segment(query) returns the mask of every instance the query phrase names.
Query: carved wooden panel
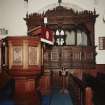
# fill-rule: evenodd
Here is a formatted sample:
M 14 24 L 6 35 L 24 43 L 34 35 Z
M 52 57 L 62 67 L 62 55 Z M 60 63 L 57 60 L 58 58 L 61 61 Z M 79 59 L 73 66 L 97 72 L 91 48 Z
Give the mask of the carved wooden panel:
M 53 49 L 51 51 L 51 61 L 55 61 L 55 62 L 59 61 L 59 48 L 57 47 L 53 47 Z
M 46 49 L 46 52 L 44 54 L 44 63 L 45 67 L 50 67 L 53 68 L 51 67 L 58 68 L 60 66 L 59 59 L 60 61 L 59 56 L 59 48 L 55 46 L 56 47 L 54 47 L 51 49 Z
M 50 58 L 51 62 L 51 66 L 56 68 L 60 67 L 60 62 L 58 61 L 60 61 L 59 48 L 55 46 L 55 48 L 54 46 L 52 50 L 51 51 L 51 60 Z
M 29 47 L 29 65 L 37 65 L 37 47 Z
M 33 93 L 35 90 L 35 80 L 33 79 L 27 79 L 25 85 L 25 91 L 29 93 Z
M 83 51 L 82 47 L 72 47 L 72 67 L 81 67 L 82 65 L 82 58 L 83 60 L 82 55 L 82 51 Z
M 45 52 L 47 53 L 44 53 L 48 56 L 44 56 L 44 62 L 45 62 L 44 64 L 46 68 L 62 68 L 60 67 L 69 68 L 88 68 L 95 67 L 95 58 L 94 54 L 95 48 L 91 47 L 88 47 L 84 46 L 86 47 L 76 46 L 78 47 L 74 46 L 76 47 L 72 46 L 54 46 L 53 48 Z M 48 60 L 45 60 L 46 59 Z
M 14 46 L 13 49 L 13 65 L 22 65 L 22 57 L 23 59 L 22 54 L 22 46 Z
M 84 67 L 82 68 L 94 68 L 95 66 L 95 53 L 96 55 L 95 51 L 95 47 L 85 47 L 83 48 L 82 59 L 83 65 Z
M 70 47 L 66 46 L 63 46 L 62 49 L 62 53 L 61 57 L 63 57 L 61 59 L 62 63 L 62 67 L 69 68 L 71 67 L 72 59 L 72 52 L 70 51 L 72 51 Z

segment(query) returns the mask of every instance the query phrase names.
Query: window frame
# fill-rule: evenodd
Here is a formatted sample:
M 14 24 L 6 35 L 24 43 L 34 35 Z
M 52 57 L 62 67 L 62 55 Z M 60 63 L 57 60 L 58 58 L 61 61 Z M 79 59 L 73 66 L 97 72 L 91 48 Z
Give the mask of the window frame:
M 99 50 L 105 50 L 105 37 L 99 37 Z

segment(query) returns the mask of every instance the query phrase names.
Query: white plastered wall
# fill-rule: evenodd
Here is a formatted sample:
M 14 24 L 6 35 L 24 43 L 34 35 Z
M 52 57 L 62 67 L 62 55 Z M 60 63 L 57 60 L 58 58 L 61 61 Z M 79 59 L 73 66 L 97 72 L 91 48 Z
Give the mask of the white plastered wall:
M 0 0 L 0 28 L 6 28 L 8 30 L 8 34 L 9 36 L 12 35 L 18 36 L 21 35 L 26 35 L 27 33 L 27 27 L 25 21 L 22 19 L 25 17 L 27 9 L 25 8 L 27 7 L 24 1 L 25 0 Z M 104 15 L 105 18 L 105 0 L 62 0 L 63 4 L 69 6 L 69 5 L 75 9 L 75 8 L 80 10 L 81 9 L 94 10 L 95 7 L 96 11 L 99 15 L 100 16 L 96 19 L 95 30 L 95 43 L 97 47 L 96 50 L 97 51 L 96 62 L 98 64 L 105 64 L 105 50 L 98 50 L 99 48 L 98 37 L 101 36 L 105 36 L 105 22 L 104 24 L 102 20 Z M 28 6 L 28 12 L 31 13 L 36 12 L 40 12 L 44 11 L 49 8 L 52 8 L 57 5 L 57 0 L 27 0 L 29 1 Z

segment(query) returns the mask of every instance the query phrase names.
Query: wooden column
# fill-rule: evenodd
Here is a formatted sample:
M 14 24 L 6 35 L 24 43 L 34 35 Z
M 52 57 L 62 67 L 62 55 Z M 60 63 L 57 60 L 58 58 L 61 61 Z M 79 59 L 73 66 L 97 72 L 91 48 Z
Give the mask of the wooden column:
M 44 71 L 44 73 L 41 77 L 40 82 L 40 90 L 42 95 L 46 95 L 50 94 L 51 84 L 50 83 L 51 81 L 50 76 L 50 72 L 48 71 Z

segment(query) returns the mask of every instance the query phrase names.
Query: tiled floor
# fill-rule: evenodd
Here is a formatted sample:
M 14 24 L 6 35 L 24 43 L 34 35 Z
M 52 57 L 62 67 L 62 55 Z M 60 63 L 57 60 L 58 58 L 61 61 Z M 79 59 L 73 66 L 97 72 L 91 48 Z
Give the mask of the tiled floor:
M 61 90 L 54 90 L 52 95 L 51 104 L 49 105 L 73 105 L 70 95 L 66 92 L 64 93 L 61 92 Z

